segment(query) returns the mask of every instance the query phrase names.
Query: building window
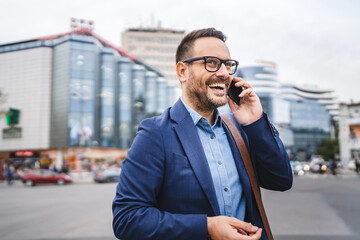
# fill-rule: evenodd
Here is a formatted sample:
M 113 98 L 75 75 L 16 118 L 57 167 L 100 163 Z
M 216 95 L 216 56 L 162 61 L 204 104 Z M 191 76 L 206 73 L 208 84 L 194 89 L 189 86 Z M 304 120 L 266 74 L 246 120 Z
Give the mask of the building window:
M 71 54 L 70 82 L 69 111 L 69 117 L 68 122 L 70 131 L 69 136 L 69 146 L 91 146 L 92 144 L 94 128 L 94 112 L 95 108 L 94 95 L 94 85 L 95 51 L 88 51 L 95 48 L 93 44 L 86 43 L 72 42 L 71 49 L 72 49 Z

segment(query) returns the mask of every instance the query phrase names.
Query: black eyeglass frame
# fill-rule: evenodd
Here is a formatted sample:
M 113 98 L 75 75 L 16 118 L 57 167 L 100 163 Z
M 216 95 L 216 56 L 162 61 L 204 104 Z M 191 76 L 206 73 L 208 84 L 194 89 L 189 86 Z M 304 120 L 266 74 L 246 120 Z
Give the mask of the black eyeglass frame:
M 235 60 L 231 59 L 223 60 L 217 57 L 213 56 L 205 56 L 201 57 L 198 57 L 186 59 L 181 62 L 186 63 L 191 63 L 195 61 L 204 60 L 204 68 L 209 72 L 217 72 L 220 68 L 223 63 L 226 67 L 226 62 L 232 61 L 236 63 L 236 65 L 234 71 L 230 73 L 229 71 L 229 75 L 234 75 L 232 74 L 236 73 L 236 72 L 239 62 Z M 221 62 L 218 65 L 216 70 L 208 70 L 206 67 L 206 62 L 207 58 L 214 58 L 219 60 Z

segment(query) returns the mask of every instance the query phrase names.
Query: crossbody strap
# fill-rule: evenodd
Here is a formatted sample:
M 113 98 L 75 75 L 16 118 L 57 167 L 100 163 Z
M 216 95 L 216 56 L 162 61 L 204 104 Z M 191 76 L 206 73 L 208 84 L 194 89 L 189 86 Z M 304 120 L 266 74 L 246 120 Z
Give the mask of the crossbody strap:
M 265 232 L 267 236 L 268 240 L 273 240 L 273 238 L 269 223 L 266 215 L 264 207 L 262 201 L 259 189 L 255 175 L 252 163 L 246 146 L 242 137 L 239 131 L 229 116 L 223 113 L 221 115 L 222 119 L 230 131 L 232 136 L 236 143 L 238 149 L 240 153 L 243 160 L 244 165 L 249 178 L 252 190 L 258 207 L 263 224 Z

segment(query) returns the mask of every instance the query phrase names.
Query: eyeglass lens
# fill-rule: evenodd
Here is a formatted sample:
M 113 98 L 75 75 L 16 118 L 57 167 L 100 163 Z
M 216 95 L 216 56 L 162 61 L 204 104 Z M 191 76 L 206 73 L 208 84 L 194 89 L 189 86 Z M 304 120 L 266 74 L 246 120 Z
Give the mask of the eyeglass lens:
M 208 71 L 216 72 L 217 71 L 220 69 L 222 62 L 220 59 L 208 57 L 205 61 L 205 66 Z M 237 65 L 235 61 L 231 60 L 227 60 L 225 61 L 224 62 L 225 66 L 228 72 L 231 74 L 235 73 Z

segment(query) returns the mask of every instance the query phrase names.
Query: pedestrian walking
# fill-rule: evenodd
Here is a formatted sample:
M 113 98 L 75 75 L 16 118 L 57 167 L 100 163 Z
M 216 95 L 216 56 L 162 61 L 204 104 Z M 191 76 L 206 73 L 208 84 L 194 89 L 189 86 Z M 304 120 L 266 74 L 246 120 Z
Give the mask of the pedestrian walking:
M 8 185 L 12 185 L 13 183 L 13 172 L 14 174 L 13 168 L 12 166 L 8 166 L 5 175 L 6 173 L 6 177 Z
M 337 166 L 337 162 L 332 159 L 330 159 L 330 165 L 329 166 L 332 174 L 334 175 L 338 174 L 336 172 Z

